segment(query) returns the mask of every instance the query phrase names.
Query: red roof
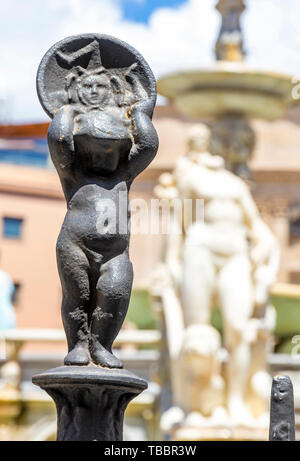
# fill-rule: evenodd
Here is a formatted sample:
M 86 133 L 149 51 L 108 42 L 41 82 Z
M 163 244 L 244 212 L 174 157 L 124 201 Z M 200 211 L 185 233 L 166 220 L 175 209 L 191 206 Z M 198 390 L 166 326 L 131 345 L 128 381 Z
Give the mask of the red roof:
M 10 138 L 19 137 L 45 137 L 48 129 L 49 123 L 37 123 L 35 124 L 11 125 L 0 125 L 0 137 Z

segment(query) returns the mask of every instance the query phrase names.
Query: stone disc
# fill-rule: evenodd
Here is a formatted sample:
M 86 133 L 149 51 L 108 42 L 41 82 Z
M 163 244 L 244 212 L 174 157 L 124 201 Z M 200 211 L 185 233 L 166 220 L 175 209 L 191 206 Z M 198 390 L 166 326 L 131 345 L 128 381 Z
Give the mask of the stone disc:
M 37 76 L 37 91 L 40 102 L 46 113 L 52 118 L 57 110 L 64 105 L 68 103 L 68 94 L 66 88 L 66 79 L 74 67 L 79 66 L 85 69 L 90 70 L 96 69 L 101 65 L 107 69 L 113 69 L 120 74 L 127 68 L 136 63 L 135 72 L 143 88 L 153 102 L 153 109 L 156 101 L 156 84 L 154 76 L 148 64 L 139 52 L 125 42 L 111 36 L 99 34 L 83 34 L 69 37 L 58 42 L 50 48 L 44 56 L 38 69 Z

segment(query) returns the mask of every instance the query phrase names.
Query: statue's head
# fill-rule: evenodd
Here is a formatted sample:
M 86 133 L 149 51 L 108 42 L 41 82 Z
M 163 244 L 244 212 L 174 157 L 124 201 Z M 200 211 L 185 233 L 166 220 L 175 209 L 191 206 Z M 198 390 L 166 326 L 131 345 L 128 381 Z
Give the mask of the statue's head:
M 97 106 L 105 106 L 110 98 L 111 88 L 110 82 L 108 76 L 104 73 L 100 73 L 98 74 L 91 74 L 86 76 L 82 78 L 78 84 L 78 96 L 81 102 L 86 105 Z
M 97 107 L 102 108 L 111 104 L 121 106 L 123 102 L 123 94 L 121 80 L 116 76 L 111 74 L 102 66 L 93 70 L 87 70 L 79 66 L 78 66 L 67 76 L 66 83 L 66 87 L 68 94 L 69 102 L 79 102 L 86 106 Z
M 222 157 L 210 154 L 211 133 L 210 129 L 206 125 L 198 123 L 192 126 L 188 132 L 187 151 L 186 155 L 188 156 L 190 160 L 196 163 L 199 163 L 208 168 L 213 169 L 217 169 L 224 168 L 224 161 Z
M 209 150 L 210 142 L 210 131 L 209 129 L 206 125 L 198 123 L 200 124 L 193 125 L 190 129 L 188 133 L 188 139 L 187 143 L 188 151 L 191 152 L 206 152 Z

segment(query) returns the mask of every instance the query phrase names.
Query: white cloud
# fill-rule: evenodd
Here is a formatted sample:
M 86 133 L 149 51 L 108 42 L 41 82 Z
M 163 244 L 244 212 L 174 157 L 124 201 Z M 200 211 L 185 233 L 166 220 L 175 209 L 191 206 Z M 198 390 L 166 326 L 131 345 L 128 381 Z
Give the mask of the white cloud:
M 137 48 L 144 56 L 157 76 L 167 72 L 192 67 L 202 67 L 214 61 L 213 49 L 219 23 L 219 16 L 214 10 L 215 0 L 188 0 L 178 8 L 157 8 L 152 15 L 148 25 L 127 21 L 122 18 L 121 0 L 43 0 L 9 0 L 1 10 L 1 16 L 5 18 L 5 26 L 0 29 L 0 46 L 1 62 L 0 87 L 13 99 L 12 112 L 14 120 L 38 120 L 47 118 L 42 111 L 35 93 L 35 76 L 37 67 L 42 56 L 52 44 L 66 36 L 86 32 L 107 33 L 121 38 Z M 297 22 L 300 15 L 299 0 L 248 0 L 248 10 L 243 19 L 249 63 L 256 67 L 300 75 L 300 59 L 297 52 L 300 46 L 300 34 Z
M 67 0 L 70 10 L 64 21 L 62 21 L 60 30 L 62 35 L 66 36 L 90 31 L 114 35 L 128 42 L 139 49 L 151 66 L 156 74 L 201 63 L 208 61 L 211 53 L 210 47 L 206 45 L 214 39 L 217 21 L 216 15 L 213 9 L 214 0 L 189 0 L 179 8 L 159 8 L 155 10 L 151 17 L 148 25 L 126 21 L 122 19 L 122 13 L 120 2 L 116 0 L 102 0 L 100 8 L 99 1 L 89 0 Z M 201 50 L 201 43 L 205 44 Z
M 248 11 L 244 18 L 244 23 L 246 42 L 248 53 L 247 59 L 249 63 L 257 68 L 279 71 L 284 73 L 293 74 L 300 74 L 300 57 L 299 53 L 300 43 L 300 32 L 298 24 L 300 13 L 300 5 L 299 0 L 260 0 L 248 0 Z

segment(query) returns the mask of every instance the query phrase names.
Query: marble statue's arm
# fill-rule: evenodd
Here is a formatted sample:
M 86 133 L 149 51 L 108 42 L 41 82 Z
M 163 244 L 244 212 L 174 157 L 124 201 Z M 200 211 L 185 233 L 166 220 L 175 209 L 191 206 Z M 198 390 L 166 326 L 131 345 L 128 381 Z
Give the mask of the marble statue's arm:
M 251 252 L 251 256 L 252 260 L 257 267 L 263 264 L 268 265 L 275 278 L 279 263 L 279 251 L 277 243 L 273 235 L 266 224 L 264 222 L 261 217 L 254 201 L 247 187 L 245 185 L 241 192 L 240 197 L 245 216 L 246 224 L 249 229 L 249 235 L 252 247 Z
M 255 289 L 254 293 L 255 299 L 256 304 L 261 305 L 266 305 L 269 299 L 269 291 L 271 286 L 275 283 L 279 268 L 280 260 L 280 249 L 278 244 L 276 240 L 273 236 L 269 230 L 269 237 L 267 249 L 268 253 L 268 258 L 261 264 L 257 266 L 253 274 L 253 279 L 255 283 Z
M 61 177 L 66 178 L 71 176 L 72 163 L 74 152 L 73 129 L 74 116 L 76 115 L 75 109 L 70 105 L 66 105 L 57 111 L 48 130 L 48 144 L 52 160 Z
M 244 182 L 241 181 L 241 186 L 239 194 L 239 196 L 243 211 L 244 212 L 245 222 L 248 228 L 252 231 L 256 228 L 257 222 L 261 220 L 259 213 L 259 212 L 250 192 Z
M 147 167 L 156 155 L 158 147 L 158 137 L 155 129 L 152 123 L 151 118 L 153 107 L 153 102 L 147 99 L 136 103 L 131 107 L 131 117 L 133 129 L 133 145 L 130 151 L 125 167 L 130 180 L 131 181 Z
M 182 263 L 181 259 L 182 251 L 183 240 L 182 229 L 182 224 L 180 221 L 180 217 L 176 215 L 176 210 L 174 210 L 174 213 L 170 222 L 170 226 L 167 238 L 165 261 L 170 273 L 173 282 L 178 289 L 182 279 Z

